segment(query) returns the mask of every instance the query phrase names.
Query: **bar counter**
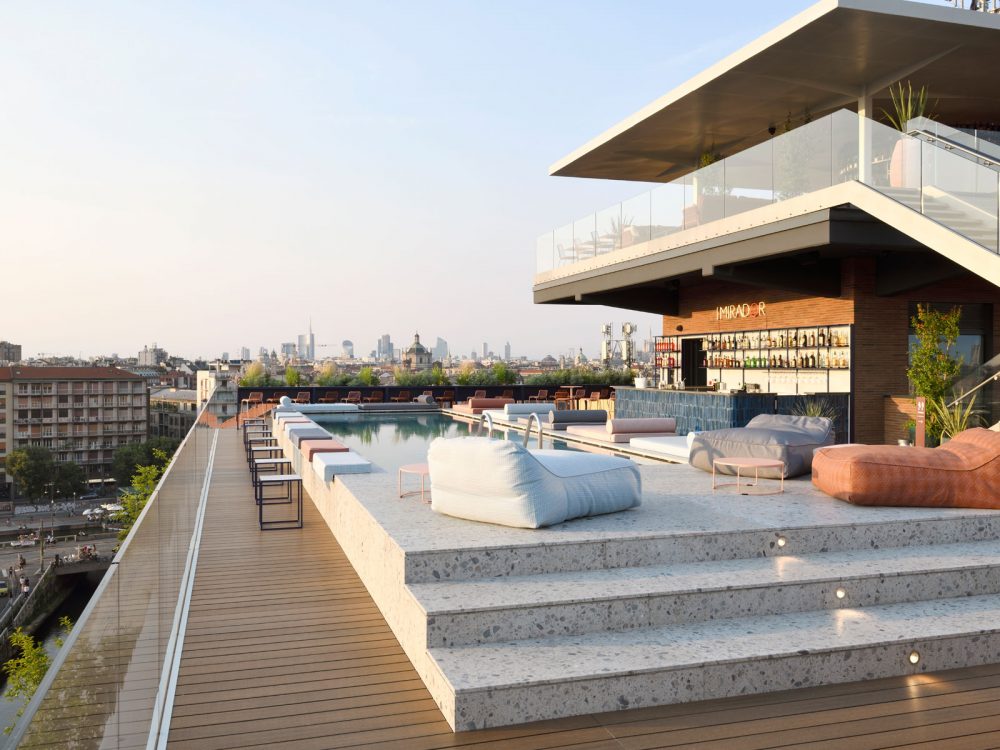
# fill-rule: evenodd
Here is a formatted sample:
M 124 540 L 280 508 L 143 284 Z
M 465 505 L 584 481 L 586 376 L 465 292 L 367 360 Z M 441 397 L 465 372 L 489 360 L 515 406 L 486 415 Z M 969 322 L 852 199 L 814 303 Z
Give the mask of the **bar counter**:
M 677 419 L 677 432 L 682 435 L 692 431 L 701 431 L 745 426 L 750 419 L 760 414 L 791 413 L 796 402 L 811 397 L 768 393 L 724 392 L 711 391 L 644 389 L 616 385 L 615 418 L 670 417 Z M 847 437 L 850 405 L 849 393 L 827 393 L 816 395 L 837 408 L 841 415 L 834 421 L 839 442 Z

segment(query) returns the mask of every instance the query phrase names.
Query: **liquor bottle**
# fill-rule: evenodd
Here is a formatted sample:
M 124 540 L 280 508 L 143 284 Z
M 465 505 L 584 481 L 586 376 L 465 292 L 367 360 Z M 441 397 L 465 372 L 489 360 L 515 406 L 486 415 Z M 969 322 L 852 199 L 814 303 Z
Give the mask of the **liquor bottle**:
M 812 355 L 809 355 L 809 368 L 811 369 L 815 369 L 816 367 L 816 360 L 815 355 L 810 354 Z
M 818 347 L 825 347 L 825 335 L 823 329 L 820 329 L 818 336 Z
M 819 355 L 818 361 L 818 365 L 819 369 L 826 369 L 826 361 L 825 354 L 821 351 Z
M 777 358 L 777 368 L 779 369 L 783 369 L 784 367 L 783 358 L 781 354 L 779 354 Z
M 772 369 L 776 367 L 776 358 L 774 354 L 771 354 L 769 358 L 769 367 L 772 368 Z
M 815 347 L 816 343 L 816 339 L 815 334 L 816 333 L 810 332 L 809 337 L 809 346 L 811 347 Z

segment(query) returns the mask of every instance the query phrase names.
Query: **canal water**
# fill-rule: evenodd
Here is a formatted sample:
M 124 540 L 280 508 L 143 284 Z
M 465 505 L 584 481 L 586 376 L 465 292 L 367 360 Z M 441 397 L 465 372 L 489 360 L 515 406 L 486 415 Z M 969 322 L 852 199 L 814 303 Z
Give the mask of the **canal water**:
M 43 640 L 44 645 L 50 657 L 50 661 L 54 660 L 58 650 L 57 639 L 64 635 L 59 627 L 58 621 L 61 617 L 66 616 L 70 617 L 74 623 L 78 620 L 93 593 L 95 586 L 86 581 L 86 577 L 80 576 L 80 582 L 73 592 L 56 612 L 44 621 L 35 636 Z M 0 730 L 14 722 L 18 710 L 22 704 L 20 699 L 12 701 L 0 696 Z M 0 683 L 3 693 L 7 692 L 6 671 L 0 674 Z M 4 746 L 4 736 L 0 733 L 0 747 Z

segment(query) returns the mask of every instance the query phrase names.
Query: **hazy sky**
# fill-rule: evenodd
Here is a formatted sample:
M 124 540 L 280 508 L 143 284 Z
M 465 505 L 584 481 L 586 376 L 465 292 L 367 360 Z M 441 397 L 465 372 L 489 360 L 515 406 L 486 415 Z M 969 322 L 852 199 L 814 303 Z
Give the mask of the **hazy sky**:
M 0 265 L 3 281 L 0 338 L 23 344 L 26 353 L 133 353 L 154 341 L 174 354 L 211 356 L 290 341 L 312 321 L 320 353 L 338 353 L 344 337 L 365 355 L 383 332 L 403 344 L 418 330 L 426 342 L 442 335 L 456 353 L 511 342 L 514 354 L 560 354 L 575 346 L 596 355 L 601 322 L 638 322 L 642 331 L 658 328 L 659 318 L 607 308 L 536 306 L 530 301 L 537 235 L 647 189 L 645 185 L 548 177 L 547 166 L 686 79 L 810 4 L 805 0 L 754 2 L 485 2 L 29 2 L 0 2 Z

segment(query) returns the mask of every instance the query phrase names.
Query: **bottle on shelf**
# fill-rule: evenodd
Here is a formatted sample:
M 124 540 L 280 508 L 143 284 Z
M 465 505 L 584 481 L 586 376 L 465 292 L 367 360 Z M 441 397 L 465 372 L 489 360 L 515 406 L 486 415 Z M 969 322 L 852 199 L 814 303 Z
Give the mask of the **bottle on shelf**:
M 817 341 L 819 347 L 824 347 L 826 344 L 826 338 L 823 329 L 820 329 L 818 334 Z

